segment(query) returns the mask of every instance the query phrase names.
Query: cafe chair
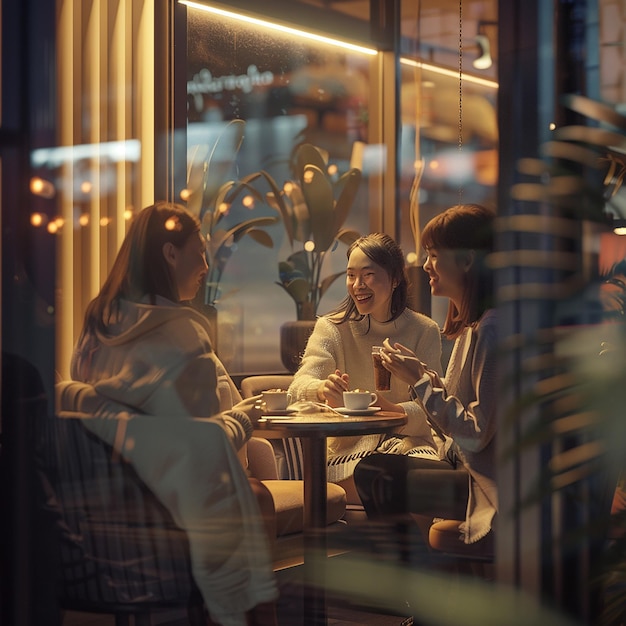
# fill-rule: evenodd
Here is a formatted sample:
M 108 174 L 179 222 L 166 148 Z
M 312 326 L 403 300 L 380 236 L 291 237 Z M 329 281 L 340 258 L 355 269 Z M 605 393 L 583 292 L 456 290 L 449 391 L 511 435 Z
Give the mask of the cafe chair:
M 137 626 L 149 626 L 155 612 L 180 608 L 186 612 L 190 626 L 207 625 L 204 604 L 191 572 L 187 533 L 176 525 L 169 513 L 127 463 L 105 443 L 86 429 L 80 419 L 69 417 L 44 417 L 35 430 L 35 448 L 38 467 L 38 487 L 41 495 L 40 517 L 45 517 L 53 528 L 54 549 L 48 548 L 50 577 L 55 583 L 59 612 L 72 611 L 115 615 L 115 626 L 127 626 L 132 616 Z
M 270 444 L 273 448 L 277 467 L 278 478 L 290 480 L 302 480 L 303 454 L 302 445 L 298 437 L 280 439 L 273 439 Z M 293 375 L 287 374 L 285 375 L 254 375 L 243 378 L 240 384 L 240 388 L 243 398 L 249 398 L 259 394 L 265 390 L 274 388 L 287 389 L 293 380 Z M 367 518 L 352 477 L 337 483 L 329 483 L 329 494 L 339 487 L 346 493 L 346 512 L 343 518 L 349 523 L 362 523 Z
M 448 568 L 463 574 L 467 574 L 488 580 L 492 579 L 492 565 L 494 561 L 494 534 L 492 530 L 483 539 L 471 544 L 467 544 L 462 541 L 459 527 L 463 520 L 443 519 L 434 519 L 428 530 L 428 542 L 434 553 L 442 558 L 441 562 Z
M 295 437 L 270 440 L 269 445 L 273 448 L 277 473 L 277 478 L 288 480 L 303 480 L 303 451 L 300 439 Z M 293 379 L 293 375 L 288 374 L 284 375 L 254 375 L 243 378 L 240 384 L 240 389 L 243 397 L 248 398 L 258 395 L 269 389 L 288 389 Z M 344 519 L 349 523 L 363 522 L 366 518 L 364 510 L 356 489 L 353 478 L 349 478 L 337 483 L 328 482 L 329 497 L 338 493 L 337 486 L 344 491 L 346 502 Z M 252 474 L 258 477 L 257 473 Z
M 302 465 L 302 447 L 299 439 L 295 438 L 273 440 L 269 442 L 273 449 L 277 471 L 277 477 L 281 479 L 302 479 L 301 469 Z M 288 389 L 293 379 L 293 375 L 286 374 L 282 375 L 255 375 L 246 377 L 241 380 L 240 387 L 241 394 L 245 398 L 256 396 L 269 389 Z
M 298 438 L 270 440 L 253 436 L 248 443 L 248 466 L 251 475 L 261 480 L 272 494 L 276 516 L 276 540 L 274 546 L 274 566 L 276 570 L 301 565 L 303 561 L 303 529 L 304 497 L 302 477 L 300 471 L 302 460 L 302 448 Z M 327 487 L 327 524 L 330 532 L 343 530 L 347 505 L 346 492 L 340 485 L 328 482 Z M 268 389 L 287 389 L 293 379 L 293 375 L 256 375 L 244 378 L 240 384 L 242 396 L 248 398 L 255 396 Z M 297 473 L 292 475 L 290 468 L 297 468 Z
M 245 377 L 241 380 L 240 387 L 243 397 L 248 398 L 259 394 L 263 391 L 270 389 L 282 389 L 287 390 L 293 380 L 293 375 L 289 374 L 279 374 L 277 375 L 257 375 Z

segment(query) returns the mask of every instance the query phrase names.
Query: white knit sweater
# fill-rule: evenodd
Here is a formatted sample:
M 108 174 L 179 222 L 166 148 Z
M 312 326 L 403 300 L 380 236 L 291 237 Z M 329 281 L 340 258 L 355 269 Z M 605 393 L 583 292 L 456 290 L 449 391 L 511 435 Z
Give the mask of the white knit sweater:
M 411 349 L 434 370 L 441 373 L 441 337 L 438 325 L 425 315 L 406 309 L 396 320 L 383 323 L 378 322 L 369 316 L 359 321 L 350 321 L 340 324 L 335 323 L 329 315 L 319 318 L 308 341 L 301 364 L 290 387 L 290 391 L 294 400 L 318 400 L 317 392 L 322 381 L 337 369 L 350 375 L 350 388 L 375 389 L 374 375 L 371 354 L 372 346 L 381 345 L 385 338 L 402 343 Z M 381 392 L 392 402 L 401 404 L 408 416 L 408 423 L 396 432 L 410 438 L 405 440 L 401 446 L 404 451 L 419 446 L 434 447 L 431 429 L 426 420 L 424 411 L 418 404 L 410 400 L 407 385 L 392 376 L 391 389 L 387 392 Z M 381 435 L 372 435 L 363 437 L 341 437 L 329 438 L 328 446 L 329 460 L 329 481 L 339 481 L 350 476 L 358 460 L 355 454 L 376 449 L 381 442 Z M 336 462 L 337 457 L 352 457 L 349 462 L 340 466 Z M 394 448 L 383 450 L 389 452 L 399 452 Z

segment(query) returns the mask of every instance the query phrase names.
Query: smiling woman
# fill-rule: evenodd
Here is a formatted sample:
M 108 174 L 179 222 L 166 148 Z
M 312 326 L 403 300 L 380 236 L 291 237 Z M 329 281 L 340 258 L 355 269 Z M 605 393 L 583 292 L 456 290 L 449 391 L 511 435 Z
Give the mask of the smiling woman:
M 425 358 L 397 342 L 385 341 L 381 355 L 385 366 L 395 379 L 410 385 L 411 395 L 423 411 L 438 440 L 439 460 L 430 460 L 374 455 L 360 462 L 355 470 L 355 482 L 369 518 L 393 526 L 403 519 L 410 524 L 412 514 L 456 520 L 455 537 L 467 544 L 492 541 L 491 528 L 498 509 L 496 482 L 495 439 L 497 427 L 497 318 L 488 296 L 492 294 L 492 274 L 486 263 L 487 256 L 493 249 L 494 211 L 477 204 L 464 204 L 449 208 L 428 222 L 423 232 L 422 243 L 429 256 L 424 268 L 430 276 L 432 291 L 449 298 L 448 316 L 443 331 L 447 338 L 456 340 L 444 380 Z
M 390 319 L 392 293 L 397 286 L 397 281 L 392 282 L 392 278 L 379 266 L 371 261 L 367 255 L 360 248 L 356 248 L 350 256 L 347 271 L 347 285 L 348 293 L 353 300 L 360 315 L 370 314 L 377 321 L 383 322 Z
M 290 388 L 294 400 L 322 401 L 333 407 L 343 406 L 343 391 L 357 388 L 374 391 L 376 386 L 372 357 L 372 346 L 381 346 L 386 337 L 408 341 L 422 358 L 441 371 L 441 340 L 437 324 L 426 316 L 407 308 L 408 286 L 404 256 L 396 242 L 386 234 L 374 233 L 358 239 L 349 247 L 346 278 L 347 296 L 338 309 L 318 319 Z M 329 480 L 340 481 L 349 478 L 358 460 L 376 449 L 401 454 L 427 450 L 426 454 L 435 453 L 433 439 L 420 408 L 410 400 L 406 385 L 397 379 L 392 379 L 389 391 L 379 391 L 376 404 L 384 410 L 408 414 L 408 422 L 400 431 L 382 438 L 376 437 L 329 439 Z

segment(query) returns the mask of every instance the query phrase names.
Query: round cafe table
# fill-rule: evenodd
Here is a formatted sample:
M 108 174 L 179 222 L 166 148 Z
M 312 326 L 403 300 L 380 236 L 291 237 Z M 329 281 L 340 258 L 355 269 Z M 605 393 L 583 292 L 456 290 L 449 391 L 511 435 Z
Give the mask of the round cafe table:
M 326 535 L 327 471 L 327 437 L 334 437 L 386 433 L 407 423 L 406 414 L 380 411 L 368 416 L 344 416 L 331 411 L 313 413 L 292 413 L 286 416 L 266 415 L 256 423 L 254 435 L 268 439 L 275 438 L 298 437 L 302 440 L 303 456 L 304 505 L 304 571 L 307 584 L 304 596 L 304 623 L 308 625 L 323 626 L 327 625 L 325 585 L 325 570 L 327 550 Z

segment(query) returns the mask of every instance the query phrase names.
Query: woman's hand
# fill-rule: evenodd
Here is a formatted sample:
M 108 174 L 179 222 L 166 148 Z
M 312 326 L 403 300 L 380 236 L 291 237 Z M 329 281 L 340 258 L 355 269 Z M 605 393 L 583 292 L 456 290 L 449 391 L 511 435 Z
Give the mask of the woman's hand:
M 245 413 L 251 421 L 253 425 L 256 425 L 259 419 L 263 416 L 262 401 L 262 395 L 259 394 L 243 400 L 232 407 L 235 410 Z
M 318 396 L 322 402 L 326 402 L 329 406 L 334 407 L 343 406 L 343 392 L 349 390 L 349 376 L 346 372 L 342 374 L 340 370 L 335 370 L 334 374 L 331 374 L 323 381 L 318 390 Z
M 382 411 L 402 413 L 406 413 L 404 408 L 399 404 L 394 403 L 385 398 L 383 394 L 385 392 L 376 392 L 378 395 L 378 399 L 375 405 L 380 407 Z
M 399 343 L 390 344 L 389 339 L 385 339 L 381 353 L 382 362 L 384 367 L 389 370 L 392 374 L 408 384 L 412 385 L 422 377 L 427 370 L 427 366 L 407 347 Z

